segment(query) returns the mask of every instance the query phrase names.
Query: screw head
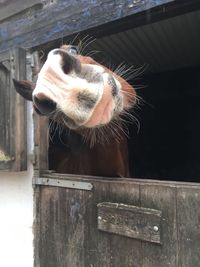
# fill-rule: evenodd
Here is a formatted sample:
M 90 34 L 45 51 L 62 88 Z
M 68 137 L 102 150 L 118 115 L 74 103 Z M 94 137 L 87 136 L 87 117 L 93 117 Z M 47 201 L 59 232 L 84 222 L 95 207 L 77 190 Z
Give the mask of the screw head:
M 155 232 L 158 232 L 159 228 L 158 226 L 154 226 L 153 229 Z

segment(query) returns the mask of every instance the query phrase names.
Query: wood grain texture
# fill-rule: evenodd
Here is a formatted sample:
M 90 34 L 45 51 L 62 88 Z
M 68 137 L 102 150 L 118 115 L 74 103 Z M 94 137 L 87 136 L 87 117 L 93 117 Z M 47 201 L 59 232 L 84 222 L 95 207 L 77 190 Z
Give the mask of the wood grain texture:
M 138 247 L 140 248 L 140 242 L 133 239 L 128 240 L 125 238 L 107 234 L 98 230 L 97 225 L 97 203 L 108 200 L 111 201 L 116 198 L 110 192 L 111 183 L 107 181 L 96 180 L 93 184 L 94 188 L 93 191 L 76 190 L 70 189 L 51 187 L 40 187 L 40 202 L 37 216 L 40 223 L 37 227 L 37 235 L 36 240 L 39 239 L 36 250 L 37 258 L 35 265 L 44 267 L 48 266 L 58 266 L 62 267 L 66 266 L 73 267 L 77 266 L 86 267 L 90 266 L 97 267 L 103 267 L 115 266 L 119 260 L 125 264 L 124 266 L 139 266 L 140 258 Z M 132 199 L 131 203 L 137 204 L 139 195 L 139 191 L 137 186 L 130 191 L 135 195 L 126 192 L 126 198 Z M 123 183 L 113 182 L 118 191 L 122 188 Z M 126 249 L 121 253 L 125 245 Z M 127 189 L 126 185 L 123 186 Z
M 196 188 L 179 188 L 177 192 L 177 208 L 178 212 L 177 216 L 178 234 L 178 241 L 179 249 L 178 253 L 179 259 L 179 267 L 194 267 L 199 265 L 200 261 L 200 190 Z
M 177 224 L 176 215 L 177 217 L 176 210 L 176 188 L 168 186 L 163 186 L 161 182 L 160 185 L 155 185 L 149 184 L 145 185 L 141 185 L 141 204 L 143 207 L 161 210 L 162 212 L 162 223 L 161 234 L 162 244 L 161 246 L 157 246 L 150 244 L 144 242 L 142 247 L 143 255 L 143 267 L 155 267 L 159 266 L 165 267 L 163 266 L 177 267 L 177 257 L 178 253 L 177 248 Z
M 12 80 L 12 78 L 21 79 L 25 79 L 26 75 L 26 52 L 22 49 L 14 49 L 0 54 L 0 107 L 1 111 L 0 126 L 0 149 L 5 153 L 7 160 L 3 162 L 1 160 L 0 169 L 3 170 L 22 171 L 27 169 L 26 137 L 26 108 L 25 101 L 18 95 L 15 92 Z
M 19 0 L 15 1 L 11 0 L 5 0 L 0 2 L 0 21 L 2 21 L 5 19 L 15 15 L 33 6 L 40 4 L 42 4 L 43 1 L 41 0 L 28 0 L 30 1 L 23 0 Z
M 161 6 L 167 3 L 173 2 L 175 0 L 158 0 L 122 1 L 119 0 L 115 1 L 93 1 L 89 2 L 85 0 L 75 1 L 55 0 L 53 1 L 42 1 L 43 5 L 33 7 L 29 9 L 23 9 L 22 5 L 21 8 L 22 12 L 6 19 L 1 23 L 0 32 L 0 50 L 6 49 L 15 46 L 30 47 L 34 47 L 47 42 L 83 31 L 108 23 L 114 22 L 125 17 L 137 14 L 153 8 Z
M 49 122 L 48 118 L 43 116 L 38 116 L 34 111 L 33 119 L 34 117 L 34 151 L 35 159 L 34 166 L 35 164 L 35 169 L 40 170 L 47 170 L 48 168 L 48 152 L 49 142 L 49 138 L 48 133 L 49 135 L 48 128 Z
M 117 203 L 104 202 L 106 203 L 100 203 L 96 206 L 98 206 L 98 229 L 103 231 L 141 240 L 160 244 L 160 233 L 161 223 L 160 225 L 161 217 L 161 212 L 156 210 L 139 207 L 131 205 L 128 205 Z
M 0 147 L 1 153 L 3 153 L 5 158 L 6 157 L 10 160 L 12 156 L 10 153 L 10 142 L 9 138 L 10 134 L 10 125 L 9 120 L 10 114 L 9 110 L 10 102 L 10 89 L 9 91 L 10 83 L 10 57 L 9 53 L 4 53 L 6 54 L 0 54 L 0 59 L 1 63 L 0 66 L 0 105 L 1 109 L 0 124 L 0 130 L 1 128 L 0 135 Z M 7 164 L 10 165 L 10 161 L 7 161 Z M 1 163 L 2 161 L 4 159 L 1 159 Z
M 47 267 L 52 266 L 86 267 L 90 266 L 97 267 L 164 267 L 168 266 L 177 267 L 189 267 L 198 266 L 199 258 L 199 216 L 200 186 L 195 184 L 160 182 L 125 179 L 114 179 L 91 177 L 83 177 L 72 175 L 56 174 L 46 173 L 45 177 L 54 179 L 59 177 L 59 179 L 89 182 L 93 184 L 93 190 L 91 191 L 53 187 L 49 186 L 36 186 L 37 198 L 37 202 L 36 219 L 37 219 L 35 243 L 36 247 L 36 261 L 35 266 Z M 139 207 L 143 207 L 162 211 L 161 228 L 161 245 L 119 235 L 98 230 L 97 212 L 97 204 L 103 202 L 122 203 Z
M 47 117 L 43 116 L 38 116 L 35 111 L 33 114 L 34 130 L 34 161 L 35 169 L 42 171 L 42 170 L 46 170 L 49 168 L 48 159 L 49 139 L 49 129 L 48 131 L 49 124 L 49 120 Z M 41 68 L 40 64 L 41 64 L 38 51 L 33 53 L 29 53 L 28 58 L 28 62 L 27 66 L 28 72 L 28 77 L 29 81 L 34 79 L 35 72 L 34 74 L 35 69 L 39 69 Z
M 26 113 L 27 113 L 25 100 L 18 94 L 15 91 L 12 79 L 10 85 L 11 93 L 10 98 L 14 102 L 11 109 L 10 108 L 10 113 L 12 117 L 12 121 L 11 128 L 13 124 L 16 128 L 12 128 L 13 130 L 11 137 L 10 137 L 14 144 L 13 150 L 15 151 L 15 159 L 13 169 L 15 171 L 23 171 L 27 169 L 27 130 Z M 11 51 L 11 64 L 13 73 L 12 74 L 11 79 L 14 78 L 20 80 L 26 79 L 26 51 L 20 48 L 18 48 Z

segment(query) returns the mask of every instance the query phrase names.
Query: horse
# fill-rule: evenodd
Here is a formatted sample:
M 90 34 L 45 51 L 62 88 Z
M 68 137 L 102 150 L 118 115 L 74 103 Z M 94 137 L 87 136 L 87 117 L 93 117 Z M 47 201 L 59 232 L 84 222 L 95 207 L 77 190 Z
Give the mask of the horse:
M 92 57 L 81 55 L 76 46 L 68 45 L 63 45 L 59 48 L 54 49 L 49 52 L 46 60 L 41 68 L 38 72 L 36 82 L 25 80 L 20 81 L 13 79 L 15 90 L 23 97 L 27 100 L 33 102 L 34 110 L 41 116 L 47 116 L 55 132 L 50 140 L 49 151 L 49 167 L 55 171 L 61 173 L 114 177 L 129 177 L 129 167 L 128 152 L 127 135 L 123 125 L 129 110 L 136 105 L 137 101 L 136 90 L 124 78 L 105 66 L 95 61 Z

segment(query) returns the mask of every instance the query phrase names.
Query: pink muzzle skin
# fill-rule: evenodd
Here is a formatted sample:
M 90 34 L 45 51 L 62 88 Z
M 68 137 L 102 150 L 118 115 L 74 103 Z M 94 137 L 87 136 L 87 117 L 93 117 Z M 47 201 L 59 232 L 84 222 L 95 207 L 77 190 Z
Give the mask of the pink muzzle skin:
M 103 94 L 100 100 L 96 106 L 91 116 L 88 121 L 84 124 L 85 127 L 90 128 L 91 128 L 104 125 L 108 123 L 109 123 L 112 118 L 112 116 L 115 104 L 114 103 L 112 94 L 112 90 L 111 86 L 107 83 L 106 79 L 104 79 L 104 87 Z

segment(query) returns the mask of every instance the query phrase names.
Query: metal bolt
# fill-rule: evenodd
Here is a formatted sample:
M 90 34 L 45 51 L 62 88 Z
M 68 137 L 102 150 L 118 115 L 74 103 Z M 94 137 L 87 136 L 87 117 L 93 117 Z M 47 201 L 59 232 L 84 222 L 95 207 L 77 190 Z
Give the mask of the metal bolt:
M 158 226 L 154 226 L 153 229 L 155 232 L 158 232 L 159 228 Z

